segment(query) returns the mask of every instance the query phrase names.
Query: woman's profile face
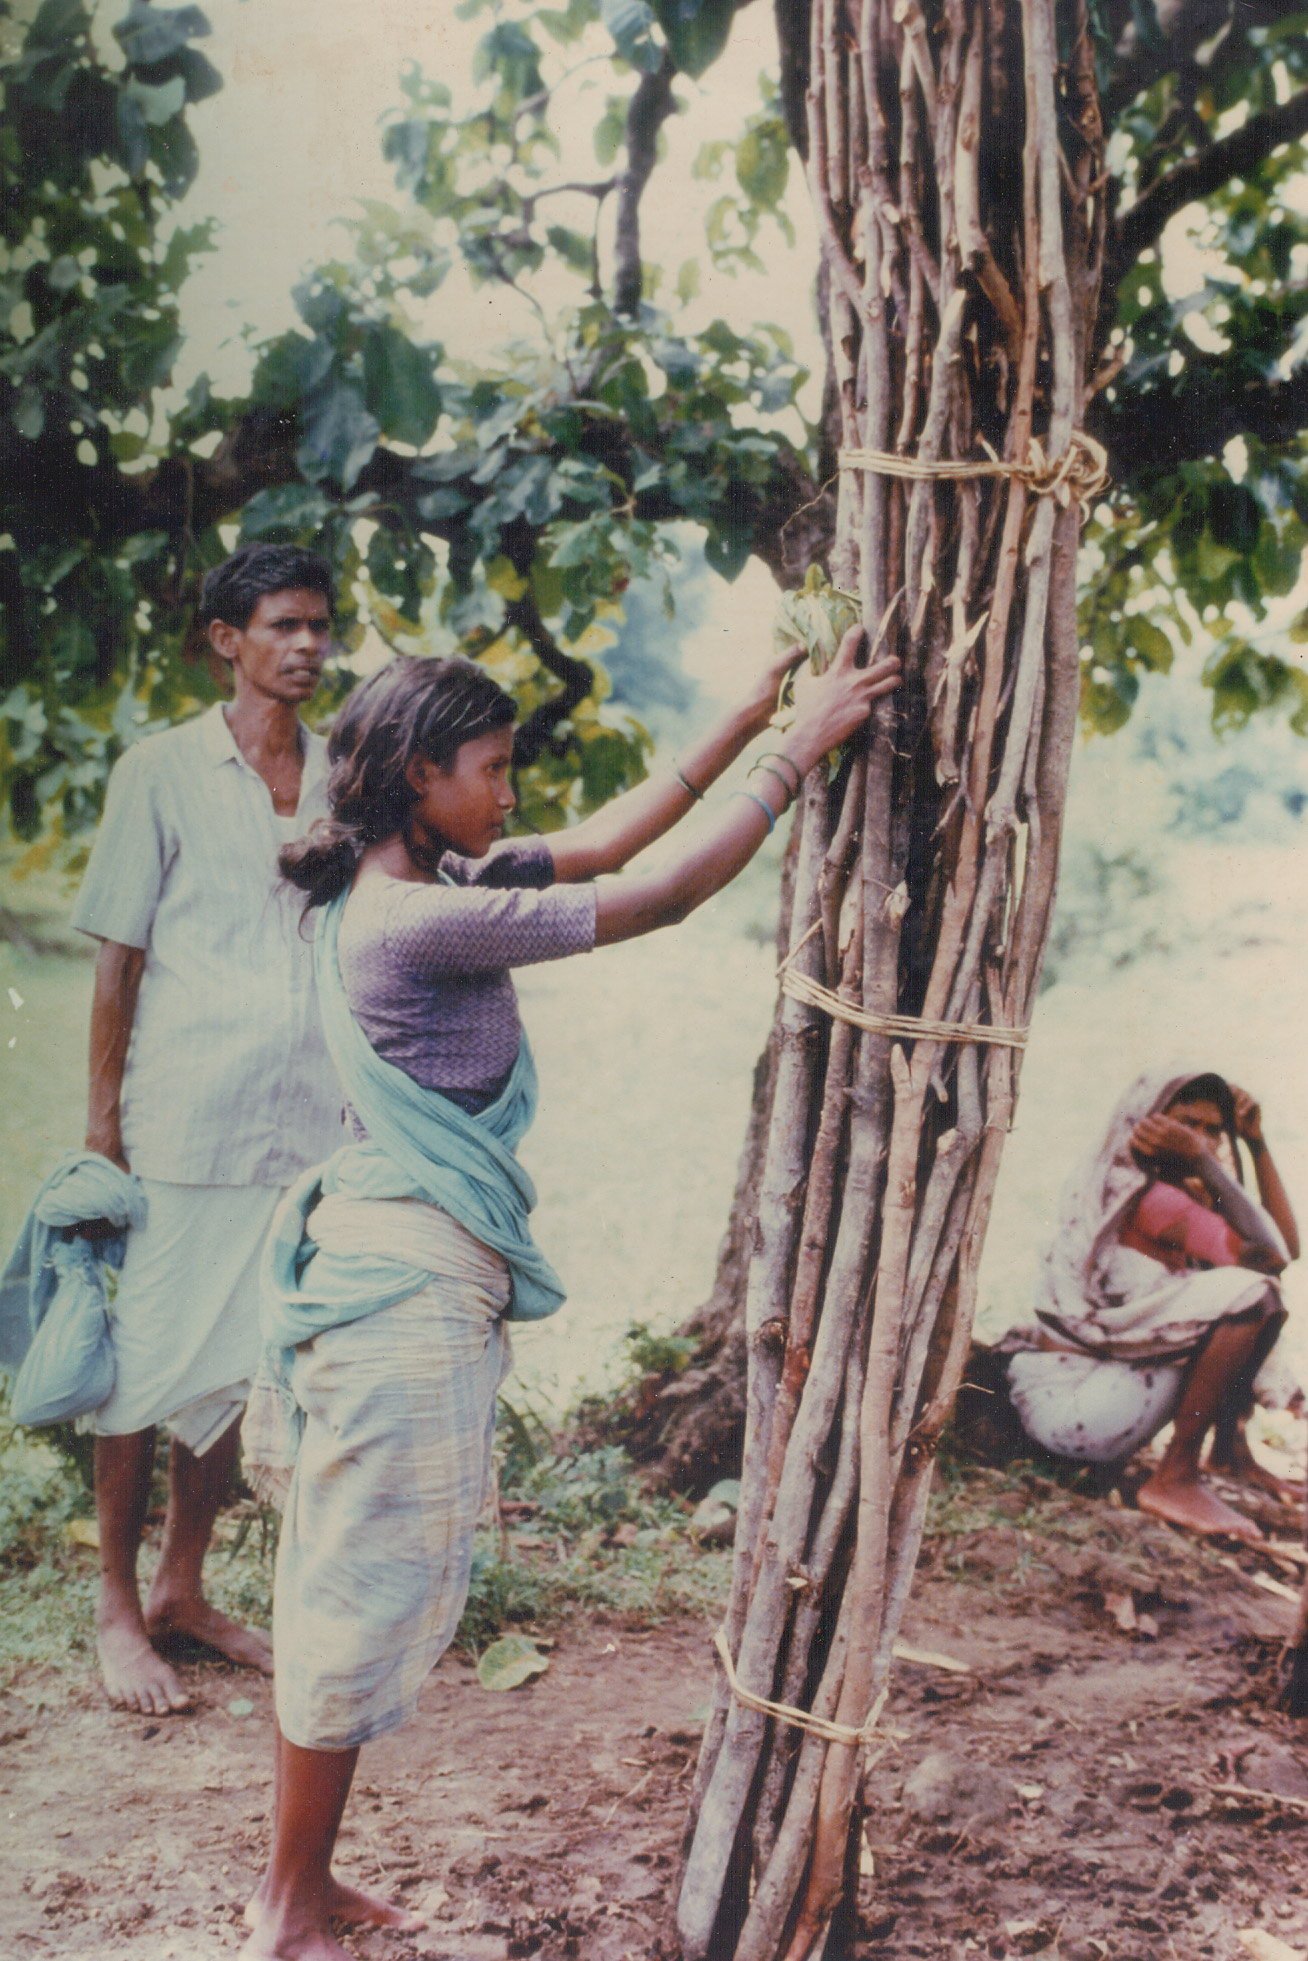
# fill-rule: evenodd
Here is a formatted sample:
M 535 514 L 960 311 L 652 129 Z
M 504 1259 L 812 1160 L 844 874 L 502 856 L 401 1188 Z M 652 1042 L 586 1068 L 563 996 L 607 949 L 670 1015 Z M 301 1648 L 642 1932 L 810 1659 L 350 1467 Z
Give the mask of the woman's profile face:
M 515 732 L 510 724 L 462 743 L 452 762 L 443 768 L 424 757 L 415 758 L 406 775 L 417 796 L 411 815 L 415 829 L 433 843 L 441 842 L 464 856 L 483 857 L 504 833 L 507 819 L 517 804 L 510 776 Z

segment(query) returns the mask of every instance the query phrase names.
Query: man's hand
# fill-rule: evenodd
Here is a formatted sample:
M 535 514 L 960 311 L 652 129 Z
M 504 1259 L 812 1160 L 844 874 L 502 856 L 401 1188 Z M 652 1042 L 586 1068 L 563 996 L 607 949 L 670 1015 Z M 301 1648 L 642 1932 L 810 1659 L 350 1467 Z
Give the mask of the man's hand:
M 1135 1157 L 1142 1162 L 1156 1163 L 1163 1160 L 1169 1160 L 1191 1170 L 1200 1165 L 1209 1154 L 1207 1145 L 1203 1137 L 1178 1120 L 1163 1114 L 1155 1114 L 1144 1118 L 1137 1124 L 1131 1136 L 1130 1147 Z
M 123 1151 L 121 1135 L 103 1136 L 89 1130 L 85 1139 L 85 1148 L 104 1157 L 125 1173 L 130 1173 L 130 1167 Z
M 1263 1134 L 1261 1109 L 1259 1104 L 1247 1091 L 1231 1083 L 1230 1088 L 1234 1103 L 1237 1136 L 1252 1149 L 1262 1146 L 1265 1141 Z

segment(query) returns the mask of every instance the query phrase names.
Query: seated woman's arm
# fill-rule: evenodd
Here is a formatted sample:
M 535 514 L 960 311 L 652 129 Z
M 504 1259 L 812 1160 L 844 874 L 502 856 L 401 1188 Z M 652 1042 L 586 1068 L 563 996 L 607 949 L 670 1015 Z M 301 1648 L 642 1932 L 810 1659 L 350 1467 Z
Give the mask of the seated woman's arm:
M 1261 1203 L 1281 1234 L 1291 1260 L 1297 1259 L 1301 1251 L 1296 1218 L 1264 1135 L 1260 1106 L 1248 1092 L 1232 1084 L 1231 1089 L 1235 1104 L 1237 1134 L 1248 1150 L 1252 1159 Z
M 1162 1168 L 1164 1175 L 1199 1178 L 1213 1203 L 1214 1209 L 1239 1243 L 1234 1262 L 1259 1272 L 1278 1274 L 1288 1264 L 1290 1255 L 1276 1223 L 1233 1174 L 1220 1164 L 1201 1136 L 1187 1126 L 1164 1114 L 1144 1118 L 1133 1133 L 1132 1148 L 1139 1160 Z
M 766 664 L 745 696 L 702 738 L 685 749 L 674 767 L 659 772 L 578 824 L 546 837 L 558 883 L 581 882 L 622 869 L 634 856 L 664 835 L 692 809 L 698 799 L 767 727 L 775 710 L 781 681 L 803 655 L 797 646 Z
M 620 879 L 601 879 L 597 886 L 596 945 L 612 944 L 677 922 L 733 879 L 755 853 L 777 817 L 788 801 L 780 786 L 788 773 L 783 761 L 778 779 L 763 773 L 753 777 L 750 791 L 727 797 L 711 814 L 706 812 L 679 852 L 654 870 L 634 872 Z M 860 629 L 845 636 L 834 664 L 807 690 L 803 708 L 777 749 L 800 777 L 865 724 L 873 703 L 899 685 L 900 669 L 896 659 L 882 659 L 865 668 L 854 666 L 864 640 Z

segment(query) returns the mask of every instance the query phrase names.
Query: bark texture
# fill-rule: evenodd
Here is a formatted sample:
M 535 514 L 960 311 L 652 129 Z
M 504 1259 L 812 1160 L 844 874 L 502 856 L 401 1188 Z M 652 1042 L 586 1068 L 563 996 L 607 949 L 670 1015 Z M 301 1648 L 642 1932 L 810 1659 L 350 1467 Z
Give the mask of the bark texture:
M 968 1353 L 979 1257 L 1017 1086 L 1020 1050 L 984 1040 L 889 1039 L 784 993 L 774 1029 L 771 1092 L 745 1286 L 746 1397 L 742 1489 L 726 1638 L 742 1687 L 863 1735 L 820 1735 L 747 1705 L 721 1681 L 699 1765 L 678 1920 L 687 1961 L 808 1961 L 846 1921 L 857 1876 L 861 1784 L 878 1754 L 873 1728 L 918 1551 L 934 1450 Z M 1082 421 L 1104 249 L 1102 136 L 1084 0 L 812 0 L 807 86 L 807 172 L 820 234 L 843 446 L 934 462 L 1065 458 Z M 1076 500 L 1038 493 L 1011 473 L 954 482 L 847 469 L 841 473 L 832 578 L 858 593 L 870 638 L 901 653 L 907 680 L 831 783 L 815 772 L 799 813 L 788 943 L 794 968 L 866 1012 L 1024 1029 L 1030 1019 L 1052 907 L 1080 674 L 1075 619 Z

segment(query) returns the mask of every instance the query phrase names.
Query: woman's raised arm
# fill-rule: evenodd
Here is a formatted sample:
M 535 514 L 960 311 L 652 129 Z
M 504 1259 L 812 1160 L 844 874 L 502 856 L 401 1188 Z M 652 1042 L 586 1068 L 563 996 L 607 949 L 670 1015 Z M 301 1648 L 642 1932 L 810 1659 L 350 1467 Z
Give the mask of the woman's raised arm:
M 899 686 L 900 668 L 897 659 L 882 659 L 863 669 L 855 665 L 864 641 L 861 627 L 848 632 L 830 669 L 807 689 L 802 710 L 776 749 L 777 770 L 755 774 L 751 788 L 730 795 L 698 824 L 678 854 L 652 871 L 599 881 L 595 944 L 612 944 L 677 922 L 734 878 L 751 859 L 789 801 L 781 787 L 793 771 L 796 784 L 818 760 L 864 725 L 873 703 Z
M 656 774 L 573 827 L 546 836 L 558 883 L 581 882 L 622 869 L 634 856 L 661 837 L 690 812 L 708 789 L 770 723 L 784 676 L 803 658 L 803 650 L 795 646 L 763 666 L 747 694 L 702 738 L 687 747 L 675 765 Z

